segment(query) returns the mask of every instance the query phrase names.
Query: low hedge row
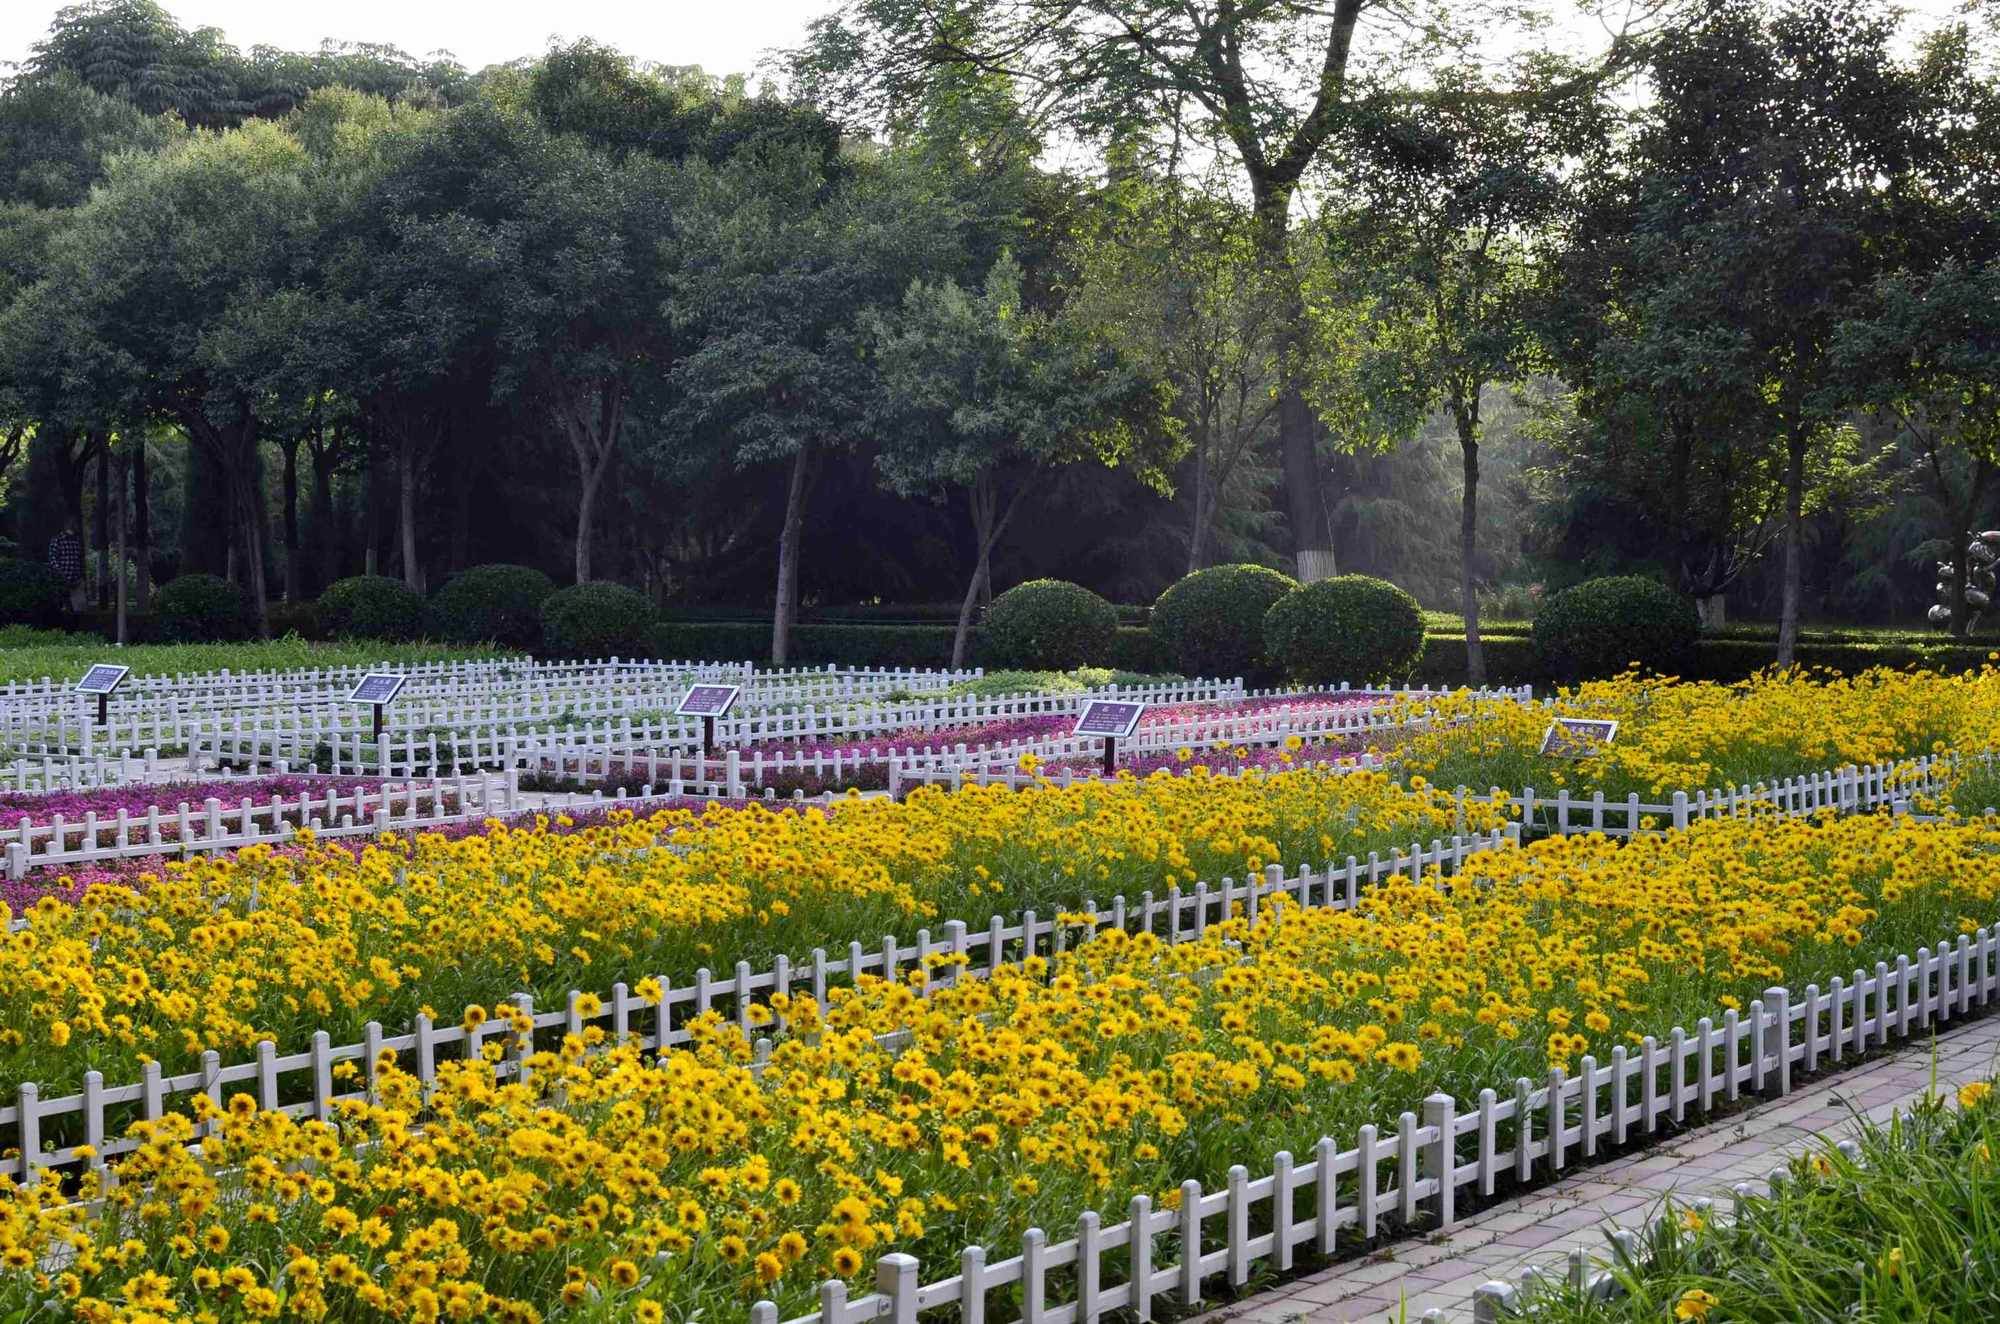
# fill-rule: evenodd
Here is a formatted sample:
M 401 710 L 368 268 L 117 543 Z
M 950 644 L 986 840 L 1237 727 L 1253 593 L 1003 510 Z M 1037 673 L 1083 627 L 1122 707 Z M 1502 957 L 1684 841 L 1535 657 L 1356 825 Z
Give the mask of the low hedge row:
M 831 624 L 796 624 L 791 631 L 788 662 L 794 665 L 837 665 L 865 667 L 941 668 L 949 665 L 955 626 Z M 673 659 L 761 659 L 769 657 L 770 626 L 768 620 L 751 622 L 698 622 L 668 621 L 655 625 L 649 633 L 653 655 Z M 1116 670 L 1149 673 L 1161 671 L 1153 638 L 1147 629 L 1121 625 L 1114 636 L 1109 657 L 1100 664 Z M 972 665 L 989 665 L 981 655 L 979 630 L 973 629 L 970 654 Z

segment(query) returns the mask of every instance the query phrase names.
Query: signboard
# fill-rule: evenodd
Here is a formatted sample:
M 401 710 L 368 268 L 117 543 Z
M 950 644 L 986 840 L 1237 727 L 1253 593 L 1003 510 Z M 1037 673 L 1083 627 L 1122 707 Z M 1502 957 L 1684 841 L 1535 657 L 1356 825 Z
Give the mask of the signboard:
M 1132 736 L 1147 705 L 1142 702 L 1092 700 L 1087 703 L 1078 718 L 1073 731 L 1073 736 L 1094 736 L 1116 739 Z
M 681 699 L 675 710 L 675 714 L 711 718 L 722 716 L 733 706 L 740 693 L 740 686 L 711 684 L 699 684 L 691 687 Z
M 103 696 L 112 693 L 128 675 L 130 670 L 128 666 L 109 664 L 92 664 L 74 689 L 77 693 Z
M 350 702 L 374 704 L 379 706 L 393 701 L 408 678 L 401 673 L 369 672 L 361 677 L 345 697 Z
M 1543 757 L 1580 758 L 1591 756 L 1600 748 L 1613 743 L 1618 725 L 1617 720 L 1601 719 L 1558 718 L 1553 721 L 1545 733 L 1540 749 Z

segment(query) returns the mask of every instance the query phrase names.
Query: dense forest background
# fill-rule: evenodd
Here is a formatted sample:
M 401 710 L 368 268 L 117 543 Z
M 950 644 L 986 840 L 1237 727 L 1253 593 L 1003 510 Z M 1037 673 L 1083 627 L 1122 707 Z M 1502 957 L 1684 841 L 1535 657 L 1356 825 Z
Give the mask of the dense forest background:
M 263 611 L 363 571 L 431 589 L 468 565 L 516 561 L 569 581 L 614 578 L 683 608 L 973 600 L 1051 574 L 1139 603 L 1197 566 L 1233 561 L 1384 576 L 1435 608 L 1521 617 L 1548 590 L 1611 571 L 1657 576 L 1721 616 L 1918 624 L 1938 595 L 1934 567 L 1968 531 L 2000 522 L 2000 127 L 1988 11 L 1913 39 L 1882 7 L 1845 0 L 1668 1 L 1629 17 L 1599 60 L 1481 55 L 1486 13 L 1446 4 L 1173 5 L 1137 0 L 850 0 L 762 86 L 583 41 L 479 71 L 377 45 L 245 52 L 143 0 L 97 0 L 63 10 L 0 100 L 0 550 L 36 560 L 67 517 L 85 532 L 100 602 L 121 528 L 131 593 L 192 570 L 236 578 Z M 1533 5 L 1507 10 L 1532 51 Z

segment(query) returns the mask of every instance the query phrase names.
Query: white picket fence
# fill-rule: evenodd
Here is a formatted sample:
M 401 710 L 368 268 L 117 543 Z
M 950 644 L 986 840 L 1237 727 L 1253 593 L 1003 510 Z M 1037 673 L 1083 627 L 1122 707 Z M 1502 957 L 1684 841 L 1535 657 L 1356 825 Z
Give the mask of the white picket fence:
M 320 772 L 399 777 L 477 768 L 602 766 L 614 756 L 699 747 L 704 734 L 702 720 L 663 712 L 643 718 L 624 716 L 601 722 L 574 720 L 557 727 L 485 720 L 468 707 L 448 722 L 424 729 L 399 715 L 377 742 L 368 731 L 351 727 L 348 715 L 321 724 L 313 714 L 302 714 L 283 727 L 272 727 L 257 716 L 218 718 L 193 746 L 196 764 L 299 769 L 310 765 Z M 887 700 L 858 697 L 839 707 L 774 699 L 762 706 L 744 704 L 717 723 L 717 742 L 799 741 L 832 742 L 910 728 L 982 723 L 1035 715 L 1071 715 L 1092 698 L 1135 699 L 1151 703 L 1221 702 L 1242 696 L 1240 681 L 1196 681 L 1138 687 L 1115 687 L 1070 693 Z
M 307 1050 L 283 1054 L 271 1040 L 258 1043 L 254 1060 L 226 1064 L 210 1049 L 194 1071 L 168 1076 L 156 1062 L 143 1064 L 139 1081 L 107 1087 L 100 1072 L 87 1071 L 81 1092 L 44 1101 L 37 1083 L 22 1083 L 15 1106 L 0 1109 L 0 1148 L 18 1147 L 17 1172 L 31 1182 L 41 1168 L 75 1163 L 77 1142 L 93 1147 L 92 1167 L 136 1147 L 113 1120 L 157 1119 L 185 1098 L 200 1092 L 219 1105 L 231 1089 L 250 1090 L 264 1109 L 327 1119 L 340 1099 L 369 1097 L 382 1049 L 394 1050 L 429 1090 L 441 1057 L 478 1058 L 487 1039 L 508 1033 L 506 1025 L 489 1021 L 471 1029 L 418 1015 L 408 1033 L 388 1036 L 378 1023 L 368 1023 L 361 1041 L 334 1046 L 327 1031 L 316 1031 Z M 808 991 L 824 1006 L 828 988 L 868 973 L 891 980 L 942 955 L 966 958 L 960 977 L 977 977 L 1007 963 L 1065 951 L 1073 926 L 1029 909 L 1011 924 L 998 914 L 977 927 L 958 920 L 944 922 L 939 939 L 926 927 L 908 941 L 886 934 L 873 949 L 855 940 L 841 956 L 817 949 L 799 963 L 781 956 L 760 972 L 742 960 L 725 976 L 698 968 L 691 982 L 655 973 L 661 996 L 646 1001 L 631 990 L 639 980 L 615 982 L 601 997 L 597 1016 L 583 1017 L 580 991 L 571 991 L 560 1009 L 538 1011 L 525 993 L 512 998 L 539 1030 L 576 1034 L 598 1023 L 618 1042 L 634 1035 L 654 1050 L 689 1042 L 688 1021 L 720 1010 L 754 1040 L 751 1006 L 777 993 Z M 1412 844 L 1410 850 L 1371 854 L 1288 876 L 1274 863 L 1260 879 L 1145 892 L 1132 903 L 1119 896 L 1104 908 L 1084 898 L 1075 909 L 1095 914 L 1098 924 L 1155 933 L 1171 944 L 1197 939 L 1211 923 L 1239 912 L 1254 919 L 1280 893 L 1302 906 L 1353 907 L 1362 891 L 1393 875 L 1456 874 L 1472 856 L 1508 839 L 1504 831 Z M 59 1147 L 44 1149 L 43 1134 L 47 1122 L 77 1116 L 81 1132 Z M 333 1067 L 344 1060 L 361 1067 L 363 1089 L 346 1095 L 334 1092 Z M 518 1071 L 518 1054 L 503 1069 Z
M 183 857 L 259 844 L 284 844 L 306 826 L 325 838 L 432 828 L 512 814 L 518 810 L 515 777 L 455 777 L 341 791 L 330 786 L 322 793 L 274 794 L 263 804 L 245 798 L 231 805 L 211 796 L 198 807 L 183 801 L 165 811 L 156 803 L 139 815 L 123 808 L 109 817 L 90 812 L 75 820 L 56 814 L 43 823 L 26 818 L 0 831 L 8 878 L 19 881 L 30 869 L 66 867 L 157 855 Z
M 740 712 L 754 712 L 813 703 L 836 704 L 926 693 L 978 677 L 981 672 L 815 668 L 759 671 L 747 662 L 630 662 L 613 659 L 578 663 L 552 663 L 510 659 L 418 667 L 385 666 L 409 677 L 387 715 L 398 728 L 418 728 L 464 721 L 523 724 L 603 719 L 623 714 L 671 711 L 690 683 L 719 682 L 741 685 Z M 318 739 L 330 732 L 350 734 L 372 730 L 372 711 L 343 698 L 364 667 L 131 679 L 110 697 L 100 726 L 96 700 L 50 681 L 0 688 L 0 746 L 18 755 L 51 755 L 189 748 L 218 726 L 300 732 Z
M 993 1261 L 984 1247 L 966 1247 L 955 1273 L 924 1284 L 917 1258 L 899 1252 L 880 1257 L 874 1292 L 854 1300 L 839 1279 L 821 1284 L 817 1310 L 787 1324 L 854 1324 L 954 1317 L 972 1324 L 998 1317 L 1026 1324 L 1083 1324 L 1120 1311 L 1142 1320 L 1196 1308 L 1211 1278 L 1242 1290 L 1261 1261 L 1280 1274 L 1291 1269 L 1301 1248 L 1331 1257 L 1342 1234 L 1372 1239 L 1392 1229 L 1450 1229 L 1460 1205 L 1594 1159 L 1603 1151 L 1653 1137 L 1751 1093 L 1783 1098 L 1793 1079 L 1985 1009 L 2000 991 L 2000 935 L 1984 928 L 1929 949 L 1798 992 L 1775 986 L 1745 1009 L 1646 1039 L 1635 1053 L 1616 1046 L 1606 1062 L 1583 1056 L 1573 1077 L 1557 1068 L 1540 1082 L 1522 1077 L 1463 1106 L 1452 1094 L 1435 1093 L 1389 1128 L 1360 1125 L 1350 1148 L 1324 1136 L 1303 1160 L 1281 1150 L 1255 1179 L 1239 1164 L 1218 1191 L 1184 1181 L 1177 1208 L 1157 1208 L 1147 1195 L 1132 1198 L 1123 1221 L 1106 1227 L 1096 1212 L 1081 1213 L 1072 1235 L 1053 1241 L 1043 1229 L 1027 1229 L 1017 1254 Z M 751 1308 L 752 1324 L 779 1324 L 778 1307 L 766 1300 Z
M 1947 788 L 1959 758 L 1948 753 L 1862 766 L 1847 765 L 1749 785 L 1675 792 L 1662 801 L 1644 801 L 1636 794 L 1613 800 L 1598 792 L 1585 796 L 1572 795 L 1565 789 L 1550 797 L 1527 787 L 1515 796 L 1494 788 L 1484 797 L 1473 797 L 1463 787 L 1456 792 L 1460 799 L 1476 798 L 1485 803 L 1505 802 L 1523 823 L 1559 834 L 1588 833 L 1619 836 L 1688 826 L 1691 822 L 1752 812 L 1769 812 L 1789 816 L 1806 816 L 1824 809 L 1846 814 L 1891 809 L 1915 796 L 1940 794 Z

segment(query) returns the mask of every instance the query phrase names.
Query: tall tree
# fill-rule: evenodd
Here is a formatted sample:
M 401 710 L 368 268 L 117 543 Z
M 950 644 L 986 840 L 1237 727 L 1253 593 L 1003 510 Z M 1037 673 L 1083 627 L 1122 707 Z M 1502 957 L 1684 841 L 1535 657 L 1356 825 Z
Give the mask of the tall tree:
M 719 440 L 737 465 L 779 462 L 787 466 L 773 613 L 772 662 L 783 665 L 798 604 L 798 565 L 803 522 L 816 468 L 828 453 L 851 449 L 868 439 L 877 378 L 866 354 L 866 311 L 893 304 L 917 276 L 960 269 L 961 217 L 928 170 L 895 157 L 863 165 L 830 185 L 817 152 L 773 149 L 712 166 L 694 161 L 682 173 L 670 254 L 665 315 L 693 347 L 672 370 L 676 431 L 685 438 Z
M 913 281 L 898 308 L 873 312 L 866 322 L 883 383 L 877 406 L 878 468 L 893 491 L 922 496 L 957 488 L 964 492 L 973 535 L 973 566 L 961 603 L 950 666 L 963 667 L 975 605 L 991 585 L 991 555 L 1032 486 L 1059 467 L 1092 461 L 1129 468 L 1162 489 L 1175 448 L 1165 390 L 1076 323 L 1023 307 L 1020 267 L 1004 253 L 976 293 L 949 281 Z
M 1604 140 L 1607 131 L 1595 96 L 1553 94 L 1551 85 L 1589 86 L 1578 71 L 1552 59 L 1526 62 L 1514 87 L 1497 87 L 1476 69 L 1449 66 L 1436 71 L 1423 97 L 1386 99 L 1360 108 L 1346 174 L 1358 181 L 1351 205 L 1330 211 L 1324 227 L 1341 297 L 1360 306 L 1337 334 L 1351 338 L 1346 354 L 1320 360 L 1335 373 L 1313 392 L 1329 417 L 1365 411 L 1407 436 L 1435 409 L 1450 417 L 1460 450 L 1459 597 L 1467 644 L 1467 682 L 1478 685 L 1486 679 L 1476 572 L 1483 398 L 1489 385 L 1525 379 L 1534 345 L 1523 312 L 1532 279 L 1532 244 L 1568 207 L 1560 171 Z M 1328 401 L 1359 391 L 1371 398 L 1357 407 Z
M 1231 499 L 1240 499 L 1247 477 L 1276 435 L 1282 335 L 1274 299 L 1257 258 L 1250 216 L 1219 190 L 1185 180 L 1134 172 L 1114 180 L 1074 253 L 1079 275 L 1070 294 L 1069 315 L 1089 321 L 1116 344 L 1122 356 L 1142 362 L 1170 385 L 1188 452 L 1183 468 L 1190 510 L 1185 565 L 1189 573 L 1210 563 Z
M 1224 155 L 1240 168 L 1253 212 L 1258 255 L 1281 301 L 1276 319 L 1285 336 L 1278 399 L 1278 428 L 1296 571 L 1307 582 L 1335 572 L 1318 438 L 1321 430 L 1307 401 L 1309 332 L 1294 261 L 1293 204 L 1344 131 L 1349 110 L 1363 96 L 1444 45 L 1470 46 L 1483 19 L 1533 13 L 1527 2 L 1484 9 L 1421 0 L 1415 5 L 1370 0 L 847 0 L 834 15 L 815 23 L 809 43 L 791 59 L 802 88 L 833 103 L 893 116 L 919 104 L 961 97 L 968 77 L 1003 80 L 1031 110 L 1030 119 L 1094 138 L 1145 139 Z M 1608 63 L 1622 66 L 1629 43 L 1619 41 Z

